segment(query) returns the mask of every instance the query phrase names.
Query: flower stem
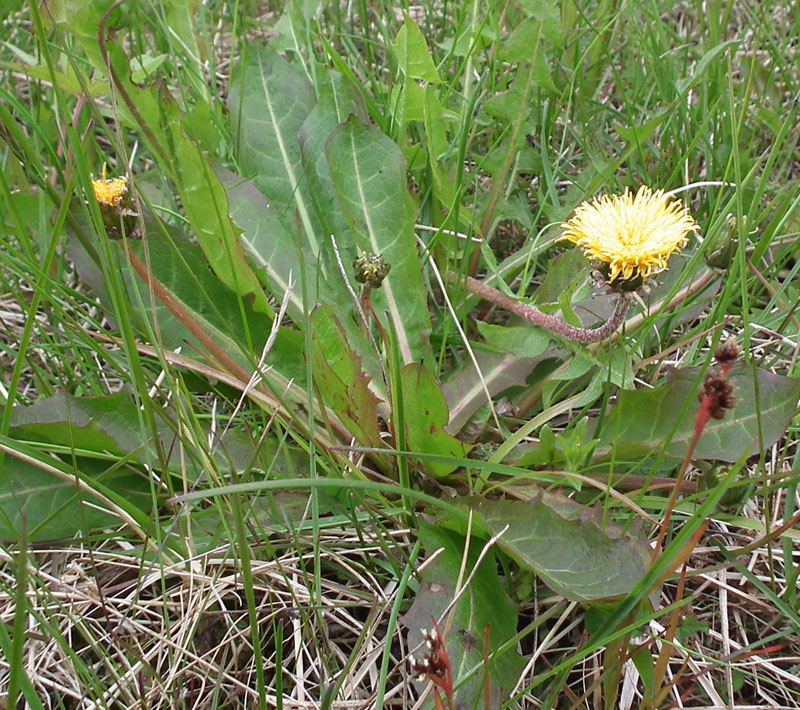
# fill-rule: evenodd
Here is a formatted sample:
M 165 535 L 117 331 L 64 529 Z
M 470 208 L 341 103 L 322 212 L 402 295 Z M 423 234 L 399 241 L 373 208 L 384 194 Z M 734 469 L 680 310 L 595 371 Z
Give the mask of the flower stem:
M 556 317 L 542 312 L 530 305 L 522 303 L 511 298 L 499 291 L 470 276 L 465 276 L 466 288 L 473 294 L 506 310 L 518 316 L 535 325 L 568 339 L 584 344 L 594 343 L 605 339 L 617 330 L 624 320 L 630 303 L 630 296 L 625 293 L 620 293 L 613 313 L 607 322 L 595 329 L 586 329 L 572 326 Z M 450 272 L 449 276 L 452 281 L 459 281 L 461 277 Z

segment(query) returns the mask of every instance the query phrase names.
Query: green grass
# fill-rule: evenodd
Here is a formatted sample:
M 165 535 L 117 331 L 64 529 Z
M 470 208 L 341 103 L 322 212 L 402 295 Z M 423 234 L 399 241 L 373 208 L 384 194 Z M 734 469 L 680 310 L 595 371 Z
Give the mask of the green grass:
M 798 491 L 797 237 L 800 230 L 797 9 L 788 3 L 432 2 L 401 8 L 382 3 L 159 2 L 10 3 L 0 34 L 0 692 L 4 705 L 36 708 L 411 707 L 430 689 L 414 680 L 407 654 L 425 655 L 421 632 L 437 616 L 451 662 L 458 708 L 800 707 L 800 637 Z M 596 326 L 610 317 L 615 300 L 558 228 L 582 201 L 644 185 L 674 192 L 701 226 L 697 237 L 637 294 L 620 331 L 585 347 L 532 326 L 467 289 L 465 274 L 574 325 Z M 717 347 L 730 338 L 739 344 L 742 362 L 731 375 L 738 403 L 692 443 L 697 398 Z M 104 165 L 129 181 L 126 215 L 103 209 L 91 195 Z M 353 260 L 375 250 L 392 266 L 382 286 L 369 289 L 354 278 Z M 651 560 L 651 545 L 664 530 L 663 550 Z

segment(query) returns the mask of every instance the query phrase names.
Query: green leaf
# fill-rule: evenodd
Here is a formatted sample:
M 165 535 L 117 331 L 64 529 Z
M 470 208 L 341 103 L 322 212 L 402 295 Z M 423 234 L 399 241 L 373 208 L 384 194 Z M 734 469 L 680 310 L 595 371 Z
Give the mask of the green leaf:
M 543 281 L 533 294 L 532 301 L 535 305 L 540 305 L 557 303 L 561 294 L 566 291 L 574 291 L 579 284 L 588 280 L 589 274 L 586 260 L 579 249 L 569 249 L 547 262 L 547 269 Z
M 270 40 L 270 46 L 280 51 L 290 50 L 301 55 L 306 48 L 306 32 L 311 22 L 325 7 L 317 0 L 288 0 L 281 4 L 283 13 L 276 23 L 271 28 L 277 35 Z
M 653 652 L 646 645 L 631 653 L 631 658 L 638 672 L 643 685 L 645 689 L 647 698 L 652 698 L 655 692 L 654 685 L 654 661 Z
M 541 27 L 541 32 L 544 37 L 557 46 L 561 46 L 562 42 L 561 12 L 558 3 L 553 0 L 523 0 L 520 4 L 522 10 L 528 15 L 530 19 L 540 23 Z
M 256 188 L 254 180 L 246 180 L 218 165 L 215 172 L 227 190 L 231 217 L 241 232 L 240 239 L 246 253 L 256 268 L 260 278 L 279 302 L 288 291 L 289 297 L 287 309 L 290 317 L 297 323 L 302 323 L 305 313 L 299 281 L 302 264 L 298 250 L 298 236 L 294 234 L 288 221 L 290 217 L 272 203 Z M 310 260 L 305 260 L 306 282 L 312 287 L 319 281 L 316 277 L 316 265 Z
M 211 272 L 200 248 L 187 240 L 177 229 L 159 223 L 145 216 L 147 240 L 128 240 L 127 243 L 143 263 L 149 264 L 152 274 L 196 323 L 245 368 L 251 369 L 271 327 L 271 320 L 262 314 L 252 312 Z M 120 264 L 120 271 L 128 292 L 128 301 L 139 318 L 143 331 L 145 322 L 158 324 L 162 344 L 168 348 L 175 348 L 188 342 L 202 349 L 196 338 L 172 314 L 163 303 L 152 298 L 149 284 L 144 283 L 125 264 L 126 257 L 121 248 L 117 253 Z M 90 259 L 77 239 L 71 234 L 68 243 L 68 253 L 79 273 L 108 307 L 113 307 L 105 289 L 103 275 Z M 122 246 L 122 241 L 115 241 L 115 245 Z
M 615 458 L 633 458 L 657 450 L 672 458 L 683 459 L 694 431 L 694 423 L 698 405 L 697 397 L 704 370 L 699 367 L 671 371 L 667 384 L 645 391 L 624 391 L 607 415 L 595 455 L 611 455 L 613 450 Z M 728 376 L 734 385 L 735 407 L 721 420 L 711 420 L 700 439 L 694 454 L 695 458 L 736 462 L 751 446 L 753 455 L 759 453 L 759 442 L 765 450 L 779 440 L 795 414 L 800 393 L 800 380 L 778 375 L 759 369 L 754 373 L 748 366 L 736 366 Z
M 97 40 L 99 24 L 110 7 L 114 4 L 114 0 L 98 0 L 90 2 L 71 0 L 49 0 L 47 7 L 47 12 L 42 13 L 42 19 L 46 21 L 51 20 L 63 30 L 70 33 L 85 51 L 88 58 L 97 71 L 105 75 L 107 70 Z M 117 7 L 111 13 L 108 19 L 107 27 L 120 27 L 121 8 Z
M 609 350 L 599 352 L 594 356 L 599 366 L 598 373 L 600 378 L 622 389 L 632 389 L 634 385 L 634 375 L 632 365 L 632 359 L 627 349 L 624 345 L 611 346 Z
M 155 57 L 153 57 L 148 54 L 143 54 L 133 58 L 130 63 L 132 72 L 131 79 L 136 83 L 143 83 L 149 78 L 151 74 L 155 74 L 159 68 L 167 58 L 167 54 L 160 54 Z
M 424 125 L 430 159 L 432 163 L 438 163 L 450 149 L 450 144 L 447 137 L 444 114 L 437 89 L 428 85 L 425 89 L 424 104 Z
M 540 328 L 530 327 L 508 327 L 491 324 L 481 321 L 476 321 L 477 327 L 487 344 L 500 351 L 510 353 L 519 357 L 534 358 L 542 354 L 548 347 L 550 340 L 548 333 Z
M 723 42 L 710 49 L 694 66 L 691 76 L 686 77 L 679 80 L 676 87 L 678 94 L 682 95 L 703 79 L 704 76 L 710 65 L 722 54 L 732 47 L 740 44 L 741 40 L 737 39 L 731 39 Z
M 360 445 L 367 447 L 382 448 L 386 445 L 381 440 L 377 409 L 380 401 L 370 388 L 370 378 L 363 370 L 360 356 L 351 348 L 342 323 L 335 316 L 331 306 L 322 306 L 315 310 L 311 317 L 312 338 L 312 361 L 315 383 L 325 402 L 336 414 Z M 391 469 L 387 463 L 386 470 Z
M 445 430 L 449 416 L 446 402 L 439 386 L 423 365 L 414 363 L 404 366 L 400 373 L 403 403 L 403 418 L 409 450 L 454 457 L 463 458 L 471 448 L 449 434 Z M 444 477 L 457 468 L 457 464 L 448 464 L 428 461 L 424 467 L 435 477 Z
M 161 10 L 165 15 L 165 25 L 173 39 L 180 44 L 180 50 L 181 74 L 197 93 L 201 97 L 207 101 L 210 97 L 210 92 L 205 80 L 205 70 L 203 62 L 206 58 L 195 35 L 193 23 L 193 13 L 197 10 L 198 0 L 165 0 Z
M 627 126 L 619 125 L 614 126 L 614 130 L 626 141 L 630 144 L 635 145 L 640 145 L 647 141 L 664 121 L 672 115 L 672 109 L 663 112 L 654 118 L 640 125 Z
M 298 137 L 305 175 L 310 184 L 309 197 L 326 236 L 322 245 L 322 258 L 326 260 L 327 273 L 332 274 L 330 289 L 336 290 L 337 296 L 352 306 L 352 299 L 345 289 L 338 264 L 333 263 L 335 258 L 329 236 L 335 235 L 343 262 L 347 267 L 360 254 L 347 221 L 338 206 L 325 153 L 325 144 L 331 132 L 352 114 L 366 122 L 368 114 L 362 93 L 352 81 L 339 73 L 325 67 L 317 67 L 317 103 L 299 128 Z
M 326 145 L 326 155 L 335 193 L 354 234 L 358 249 L 382 255 L 392 269 L 380 289 L 372 291 L 372 307 L 380 317 L 387 308 L 396 329 L 401 356 L 405 363 L 420 361 L 430 353 L 428 337 L 431 328 L 426 289 L 423 282 L 420 262 L 415 241 L 414 224 L 416 210 L 406 187 L 405 162 L 398 146 L 378 130 L 362 124 L 353 115 L 333 131 Z
M 456 605 L 450 634 L 445 644 L 451 664 L 458 708 L 482 707 L 484 640 L 484 628 L 489 627 L 489 654 L 494 654 L 489 669 L 493 708 L 501 706 L 500 699 L 508 697 L 525 665 L 524 660 L 509 642 L 516 635 L 518 607 L 507 595 L 499 579 L 494 551 L 489 550 L 460 600 Z M 412 650 L 423 641 L 420 629 L 432 629 L 432 618 L 438 619 L 455 595 L 465 549 L 465 537 L 447 528 L 421 523 L 418 534 L 428 557 L 438 552 L 437 556 L 420 574 L 420 587 L 413 604 L 403 618 L 403 623 L 409 630 L 409 644 Z M 471 571 L 475 568 L 482 546 L 479 540 L 472 539 L 465 568 Z M 510 648 L 501 654 L 498 649 L 507 644 Z M 425 653 L 424 649 L 414 653 Z
M 43 442 L 85 453 L 92 452 L 100 456 L 110 455 L 153 466 L 157 470 L 161 470 L 152 432 L 147 430 L 138 405 L 130 394 L 125 391 L 102 397 L 76 397 L 59 392 L 53 396 L 25 407 L 15 407 L 12 417 L 11 434 L 15 439 Z M 176 433 L 179 428 L 171 412 L 160 409 L 158 413 L 157 434 L 161 449 L 167 453 L 169 469 L 197 474 L 204 470 L 208 461 L 192 459 L 189 450 L 182 450 Z M 251 467 L 256 453 L 252 442 L 241 432 L 230 430 L 225 435 L 224 441 L 218 438 L 214 441 L 214 458 L 221 470 L 241 472 Z
M 528 98 L 529 98 L 522 81 L 514 81 L 508 90 L 494 95 L 487 99 L 482 106 L 482 110 L 491 116 L 505 119 L 511 121 L 515 119 L 527 106 Z
M 473 506 L 480 519 L 492 534 L 498 534 L 508 525 L 507 531 L 499 538 L 498 545 L 522 566 L 536 573 L 548 587 L 568 599 L 587 602 L 625 595 L 637 584 L 647 570 L 651 551 L 645 536 L 639 533 L 623 532 L 613 524 L 602 525 L 602 510 L 587 508 L 557 494 L 541 491 L 528 503 L 505 500 L 478 500 Z
M 187 113 L 182 122 L 182 126 L 187 136 L 203 151 L 212 156 L 226 152 L 225 141 L 221 133 L 219 116 L 215 113 L 215 109 L 206 101 L 198 100 Z
M 505 60 L 510 62 L 527 63 L 534 60 L 536 56 L 543 53 L 542 23 L 535 18 L 527 18 L 515 28 L 503 47 L 502 54 Z
M 109 44 L 109 54 L 120 82 L 135 107 L 135 114 L 120 100 L 119 104 L 128 121 L 138 126 L 148 147 L 177 188 L 187 219 L 209 263 L 220 280 L 237 294 L 252 299 L 256 310 L 270 314 L 271 309 L 261 286 L 247 261 L 229 214 L 225 191 L 201 151 L 185 134 L 182 125 L 184 117 L 163 80 L 150 88 L 141 88 L 129 79 L 127 60 L 119 44 Z
M 394 86 L 391 93 L 390 104 L 394 119 L 400 124 L 406 124 L 412 121 L 424 121 L 424 108 L 425 94 L 422 88 L 412 79 L 408 79 L 404 82 Z
M 71 538 L 80 532 L 89 532 L 105 527 L 120 525 L 120 518 L 105 506 L 100 496 L 110 498 L 145 525 L 147 518 L 136 510 L 149 511 L 152 506 L 149 481 L 146 475 L 118 466 L 107 467 L 104 462 L 81 457 L 74 460 L 74 468 L 53 457 L 43 458 L 33 449 L 19 442 L 10 441 L 12 448 L 28 458 L 25 462 L 9 453 L 5 454 L 0 473 L 0 541 L 16 543 L 24 529 L 29 542 L 44 542 Z M 42 466 L 34 464 L 41 459 Z M 80 481 L 87 486 L 79 487 Z
M 187 241 L 178 230 L 146 218 L 148 240 L 128 240 L 128 244 L 142 262 L 148 264 L 154 277 L 195 323 L 245 369 L 252 370 L 263 348 L 272 326 L 272 320 L 262 314 L 253 312 L 211 272 L 199 247 Z M 142 281 L 125 263 L 126 255 L 118 253 L 121 274 L 127 293 L 127 302 L 131 307 L 141 330 L 149 336 L 157 325 L 161 345 L 169 350 L 184 346 L 188 343 L 193 350 L 206 351 L 194 335 L 158 300 L 152 298 L 149 284 Z M 293 389 L 304 388 L 306 376 L 303 360 L 303 335 L 295 330 L 281 327 L 265 362 L 264 376 L 277 391 L 285 392 L 290 379 L 297 387 Z M 67 252 L 81 277 L 95 292 L 106 307 L 113 313 L 113 305 L 106 291 L 103 275 L 73 235 L 69 234 Z
M 399 31 L 395 42 L 392 46 L 400 68 L 407 79 L 415 79 L 437 84 L 441 81 L 428 49 L 426 41 L 418 25 L 406 14 L 404 24 Z
M 272 202 L 277 203 L 276 209 L 285 211 L 287 219 L 293 219 L 296 207 L 302 228 L 304 248 L 310 247 L 309 256 L 320 252 L 320 236 L 314 221 L 298 141 L 298 132 L 315 104 L 314 90 L 299 64 L 290 64 L 269 47 L 251 44 L 232 75 L 229 102 L 233 125 L 234 137 L 238 144 L 238 161 L 244 176 L 253 176 L 257 188 Z
M 550 6 L 541 6 L 541 10 L 526 19 L 516 27 L 503 47 L 502 54 L 506 61 L 532 65 L 531 70 L 527 75 L 532 84 L 554 92 L 558 91 L 553 81 L 543 40 L 546 39 L 555 44 L 560 43 L 561 33 L 560 16 L 557 8 Z M 520 77 L 526 76 L 526 73 L 520 72 Z
M 487 403 L 486 393 L 473 363 L 470 359 L 441 386 L 450 412 L 450 419 L 446 429 L 451 434 L 457 434 L 476 412 Z M 477 363 L 489 394 L 493 397 L 513 387 L 523 385 L 537 363 L 537 359 L 520 357 L 516 355 L 495 353 L 482 351 L 475 353 Z

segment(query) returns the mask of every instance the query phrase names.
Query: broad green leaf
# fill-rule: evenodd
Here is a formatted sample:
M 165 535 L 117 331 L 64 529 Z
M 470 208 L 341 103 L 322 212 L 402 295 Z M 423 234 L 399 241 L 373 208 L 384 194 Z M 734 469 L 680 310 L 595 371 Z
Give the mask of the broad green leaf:
M 288 0 L 281 4 L 282 10 L 282 15 L 271 29 L 277 34 L 270 41 L 270 46 L 279 51 L 290 50 L 301 57 L 308 51 L 306 35 L 311 20 L 315 18 L 323 11 L 325 6 L 317 0 Z
M 523 225 L 526 229 L 531 230 L 533 226 L 530 202 L 524 195 L 512 194 L 498 202 L 496 213 L 497 218 L 513 219 Z M 531 147 L 524 135 L 519 135 L 514 148 L 515 153 L 514 162 L 515 169 L 520 173 L 542 174 L 542 162 L 541 153 Z M 502 170 L 509 147 L 509 142 L 501 142 L 494 148 L 488 151 L 481 161 L 481 168 L 492 175 L 499 175 Z M 523 121 L 523 127 L 521 133 L 526 132 L 530 126 L 527 121 Z
M 455 606 L 453 624 L 445 644 L 451 664 L 457 707 L 483 707 L 484 667 L 484 629 L 489 628 L 489 654 L 495 654 L 489 666 L 492 695 L 492 708 L 500 707 L 500 699 L 508 697 L 525 665 L 524 660 L 512 645 L 502 654 L 498 650 L 513 638 L 517 631 L 517 606 L 507 595 L 500 581 L 494 552 L 490 549 L 480 564 L 466 591 Z M 418 534 L 428 557 L 438 552 L 437 556 L 420 574 L 420 587 L 411 607 L 402 619 L 409 632 L 409 645 L 418 658 L 426 653 L 424 645 L 419 651 L 413 649 L 423 641 L 420 629 L 432 629 L 432 618 L 438 619 L 455 595 L 466 544 L 464 536 L 447 528 L 421 523 Z M 474 569 L 483 546 L 480 540 L 472 539 L 465 567 L 470 573 Z M 444 620 L 439 627 L 444 632 Z
M 605 419 L 596 455 L 614 455 L 616 459 L 640 456 L 657 450 L 669 457 L 680 459 L 684 457 L 693 434 L 699 394 L 704 368 L 694 367 L 672 371 L 666 384 L 649 390 L 623 392 Z M 732 369 L 729 378 L 734 384 L 735 407 L 721 420 L 711 420 L 701 437 L 694 453 L 695 458 L 735 462 L 750 448 L 754 455 L 771 446 L 780 439 L 795 414 L 800 393 L 800 380 L 778 375 L 760 369 L 754 370 L 741 365 Z
M 416 210 L 406 187 L 405 162 L 398 146 L 378 130 L 364 125 L 352 116 L 332 132 L 325 148 L 330 174 L 339 203 L 351 226 L 357 249 L 382 255 L 392 269 L 380 288 L 372 292 L 373 309 L 380 316 L 387 309 L 396 329 L 401 356 L 405 363 L 420 361 L 430 352 L 428 337 L 431 327 L 425 287 L 415 240 L 414 225 Z
M 302 227 L 304 245 L 310 247 L 309 255 L 319 254 L 321 237 L 314 222 L 298 141 L 298 132 L 315 104 L 314 90 L 299 64 L 291 64 L 281 57 L 271 47 L 249 44 L 244 57 L 237 66 L 232 76 L 229 100 L 234 137 L 238 144 L 238 157 L 240 168 L 245 176 L 254 178 L 256 186 L 279 209 L 285 210 L 287 218 L 293 219 L 296 208 Z
M 578 283 L 588 281 L 589 271 L 585 258 L 579 249 L 569 249 L 547 262 L 547 269 L 543 281 L 533 294 L 532 301 L 535 305 L 540 305 L 557 303 L 561 294 L 566 291 L 574 291 Z
M 418 25 L 406 15 L 404 24 L 399 31 L 393 49 L 400 68 L 407 79 L 412 80 L 420 80 L 432 83 L 437 83 L 441 81 L 428 49 L 426 41 Z
M 132 71 L 131 78 L 135 83 L 140 84 L 146 81 L 154 75 L 167 58 L 167 55 L 162 53 L 154 57 L 148 54 L 139 55 L 131 59 L 130 65 Z
M 460 196 L 455 187 L 446 167 L 441 161 L 446 159 L 450 146 L 447 136 L 444 112 L 439 98 L 437 89 L 433 85 L 425 87 L 423 106 L 423 117 L 426 140 L 427 155 L 434 198 L 452 215 L 456 208 L 456 203 Z M 458 210 L 459 224 L 454 226 L 460 231 L 470 231 L 469 216 L 469 210 L 462 205 Z
M 102 397 L 76 397 L 59 392 L 53 396 L 24 407 L 15 407 L 11 424 L 11 436 L 17 439 L 44 442 L 78 451 L 127 457 L 129 461 L 145 463 L 157 469 L 161 468 L 152 433 L 147 429 L 139 407 L 131 395 L 125 391 Z M 187 471 L 197 474 L 203 471 L 205 460 L 193 460 L 190 448 L 182 451 L 176 434 L 178 427 L 170 410 L 157 410 L 160 419 L 156 423 L 158 440 L 163 451 L 167 453 L 169 467 L 176 472 Z M 216 438 L 213 445 L 213 457 L 222 470 L 244 471 L 251 466 L 256 453 L 252 443 L 241 431 L 229 430 L 223 439 Z
M 128 108 L 124 102 L 119 102 L 123 115 L 141 130 L 142 137 L 166 174 L 172 179 L 193 232 L 218 278 L 236 293 L 252 299 L 256 310 L 266 313 L 272 312 L 256 276 L 248 264 L 237 233 L 229 216 L 225 191 L 202 153 L 183 131 L 182 124 L 184 117 L 164 82 L 160 81 L 150 88 L 142 88 L 130 81 L 126 57 L 118 44 L 108 44 L 109 54 L 117 75 L 135 107 L 135 113 Z
M 502 352 L 510 353 L 519 357 L 534 358 L 542 354 L 548 347 L 550 340 L 549 334 L 544 329 L 533 327 L 508 327 L 491 324 L 481 321 L 475 321 L 479 331 L 488 345 Z
M 324 401 L 336 414 L 360 445 L 367 447 L 382 448 L 386 445 L 381 440 L 377 409 L 380 401 L 370 388 L 370 377 L 362 370 L 361 357 L 351 348 L 342 324 L 335 316 L 331 306 L 321 306 L 312 315 L 310 326 L 313 334 L 312 345 L 312 361 L 315 383 Z
M 608 350 L 598 352 L 593 356 L 598 365 L 598 376 L 605 382 L 611 383 L 622 389 L 632 389 L 634 385 L 634 375 L 632 365 L 632 359 L 624 344 L 611 345 Z
M 209 102 L 198 100 L 187 113 L 182 122 L 182 126 L 187 136 L 202 150 L 209 156 L 213 156 L 224 153 L 227 149 L 226 141 L 224 137 L 224 131 L 220 130 L 221 116 L 221 110 L 213 108 Z
M 257 189 L 253 180 L 247 180 L 220 166 L 215 166 L 216 173 L 227 191 L 232 220 L 241 231 L 240 240 L 258 275 L 267 286 L 276 300 L 281 301 L 289 292 L 288 313 L 295 322 L 301 323 L 306 312 L 302 299 L 302 291 L 300 287 L 301 261 L 298 251 L 298 236 L 292 233 L 291 216 L 276 207 Z M 316 265 L 310 260 L 305 261 L 306 283 L 313 287 L 318 281 L 316 277 Z
M 431 163 L 437 162 L 443 158 L 450 148 L 445 125 L 444 112 L 436 88 L 428 85 L 425 89 L 424 106 L 424 126 Z
M 98 73 L 105 75 L 106 71 L 102 55 L 97 40 L 99 24 L 110 7 L 114 4 L 114 0 L 98 0 L 90 2 L 83 0 L 48 0 L 47 11 L 41 13 L 42 19 L 47 22 L 51 21 L 65 31 L 71 34 L 86 53 L 87 57 Z M 120 6 L 111 11 L 106 27 L 119 27 L 123 10 Z
M 317 67 L 316 77 L 317 103 L 301 126 L 298 135 L 304 170 L 310 189 L 309 194 L 316 217 L 325 228 L 324 235 L 335 235 L 339 256 L 354 292 L 360 288 L 353 276 L 352 263 L 360 254 L 348 221 L 338 205 L 325 152 L 325 144 L 332 130 L 352 115 L 366 121 L 368 115 L 362 92 L 350 79 L 326 67 Z M 330 239 L 325 238 L 319 258 L 328 277 L 325 281 L 319 273 L 315 276 L 319 302 L 334 305 L 334 313 L 343 327 L 349 346 L 361 357 L 363 370 L 372 378 L 372 389 L 383 396 L 383 374 L 374 348 L 368 341 L 361 328 L 353 318 L 354 306 L 352 295 L 347 288 Z
M 441 455 L 463 458 L 471 448 L 449 434 L 445 429 L 448 423 L 449 415 L 445 399 L 438 384 L 422 364 L 415 363 L 404 366 L 400 373 L 403 402 L 403 418 L 409 450 Z M 448 464 L 428 461 L 425 465 L 427 470 L 436 477 L 444 477 L 457 468 L 457 464 Z
M 454 434 L 459 432 L 479 408 L 487 404 L 487 398 L 483 384 L 470 359 L 443 384 L 442 389 L 451 416 L 446 428 L 449 433 Z M 537 363 L 537 359 L 520 357 L 510 354 L 502 354 L 482 351 L 475 353 L 478 366 L 489 394 L 493 397 L 513 387 L 523 385 Z
M 706 72 L 711 64 L 716 61 L 718 57 L 729 49 L 740 44 L 741 40 L 737 39 L 733 39 L 722 42 L 711 49 L 694 65 L 691 75 L 680 79 L 677 83 L 676 89 L 678 94 L 682 95 L 703 79 Z
M 391 93 L 390 104 L 392 115 L 399 125 L 406 124 L 412 121 L 424 121 L 424 90 L 413 80 L 408 78 L 405 82 L 394 86 Z
M 331 275 L 330 291 L 336 291 L 336 297 L 346 301 L 352 307 L 352 299 L 344 287 L 341 271 L 336 263 L 329 235 L 335 236 L 343 263 L 346 269 L 359 254 L 348 222 L 338 206 L 325 153 L 325 144 L 331 132 L 352 114 L 364 122 L 369 119 L 363 96 L 358 87 L 349 79 L 326 67 L 317 67 L 317 102 L 299 129 L 298 140 L 302 156 L 304 173 L 309 183 L 309 196 L 316 216 L 325 227 L 326 238 L 321 246 L 322 257 L 327 266 L 327 273 Z
M 90 532 L 105 527 L 120 527 L 120 518 L 104 506 L 104 501 L 91 493 L 95 491 L 121 506 L 142 524 L 146 524 L 146 517 L 135 510 L 148 511 L 153 507 L 147 475 L 131 471 L 130 467 L 107 466 L 103 462 L 87 458 L 76 458 L 74 468 L 52 457 L 44 460 L 41 467 L 5 452 L 0 474 L 0 541 L 17 542 L 23 530 L 30 542 L 44 542 L 73 538 L 77 533 Z M 14 449 L 37 461 L 36 450 L 17 442 L 10 442 Z M 78 487 L 78 480 L 86 483 L 89 491 Z M 57 475 L 49 469 L 56 469 L 62 475 Z
M 52 71 L 46 66 L 30 66 L 26 64 L 5 62 L 3 66 L 8 71 L 15 71 L 27 75 L 32 78 L 53 83 L 60 89 L 71 94 L 89 96 L 93 98 L 105 97 L 109 95 L 108 82 L 104 80 L 98 80 L 90 81 L 86 76 L 82 75 L 83 82 L 77 74 L 73 65 L 69 65 L 64 72 Z
M 175 229 L 145 218 L 147 240 L 128 240 L 128 244 L 143 263 L 148 264 L 154 277 L 191 318 L 246 370 L 251 371 L 257 361 L 273 323 L 264 315 L 250 311 L 210 270 L 199 247 L 189 242 Z M 187 346 L 204 350 L 198 340 L 161 302 L 153 298 L 149 287 L 128 267 L 121 241 L 115 241 L 119 249 L 115 253 L 134 315 L 142 331 L 148 332 L 147 323 L 158 330 L 161 345 L 169 349 Z M 282 328 L 266 363 L 272 367 L 266 374 L 282 392 L 286 380 L 292 378 L 300 387 L 305 380 L 305 369 L 301 361 L 302 335 Z M 105 288 L 103 275 L 74 236 L 70 234 L 66 249 L 82 278 L 90 285 L 111 312 L 112 305 Z
M 541 32 L 544 37 L 555 45 L 560 46 L 562 42 L 562 37 L 561 14 L 559 3 L 554 0 L 523 0 L 520 5 L 522 10 L 528 15 L 531 20 L 540 24 L 541 28 Z
M 545 88 L 555 92 L 557 89 L 553 81 L 542 34 L 542 25 L 536 18 L 528 18 L 516 28 L 503 49 L 503 55 L 506 61 L 523 63 L 532 65 L 530 72 L 520 72 L 518 77 L 531 81 L 534 85 Z
M 530 74 L 530 79 L 533 85 L 546 89 L 557 94 L 558 90 L 553 80 L 552 71 L 547 53 L 540 47 L 533 59 L 533 65 Z
M 50 218 L 53 212 L 54 203 L 46 193 L 37 189 L 20 189 L 18 191 L 5 194 L 2 213 L 0 217 L 0 235 L 11 235 L 20 231 L 29 233 L 41 251 L 46 249 L 46 240 L 51 231 Z
M 530 65 L 529 71 L 519 73 L 519 77 L 537 86 L 557 92 L 549 65 L 545 43 L 546 39 L 555 44 L 560 43 L 561 33 L 560 15 L 558 9 L 552 6 L 540 4 L 533 15 L 522 21 L 514 30 L 502 49 L 502 56 L 507 61 Z
M 524 89 L 523 82 L 519 81 L 514 81 L 506 91 L 493 95 L 484 102 L 482 106 L 482 111 L 493 117 L 499 117 L 510 121 L 516 118 L 527 106 L 529 96 Z
M 610 522 L 601 528 L 603 515 L 600 510 L 583 506 L 557 494 L 540 491 L 533 500 L 526 502 L 503 500 L 477 500 L 473 506 L 480 519 L 492 534 L 498 534 L 507 526 L 497 545 L 525 568 L 535 572 L 549 588 L 568 599 L 587 602 L 625 595 L 638 583 L 648 568 L 651 550 L 645 536 L 639 533 L 623 532 Z

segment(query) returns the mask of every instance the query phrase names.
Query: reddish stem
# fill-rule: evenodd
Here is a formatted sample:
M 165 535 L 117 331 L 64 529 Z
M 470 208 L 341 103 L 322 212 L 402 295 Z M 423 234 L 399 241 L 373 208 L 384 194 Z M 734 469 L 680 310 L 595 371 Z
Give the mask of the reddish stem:
M 466 288 L 473 294 L 514 314 L 539 327 L 543 328 L 563 337 L 584 344 L 598 342 L 605 339 L 615 332 L 623 322 L 630 303 L 629 295 L 625 293 L 620 293 L 613 314 L 605 324 L 593 329 L 586 329 L 573 326 L 568 324 L 556 317 L 542 312 L 534 307 L 511 298 L 501 292 L 470 276 L 465 276 Z M 450 276 L 455 280 L 459 278 L 456 274 Z

